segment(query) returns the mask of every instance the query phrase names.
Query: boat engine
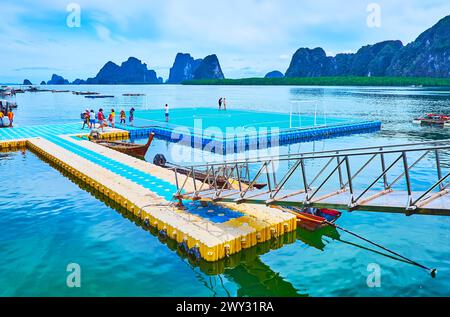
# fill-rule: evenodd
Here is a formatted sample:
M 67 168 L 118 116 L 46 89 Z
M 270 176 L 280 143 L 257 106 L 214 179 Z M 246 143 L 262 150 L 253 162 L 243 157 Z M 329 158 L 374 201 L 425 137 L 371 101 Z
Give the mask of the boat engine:
M 99 131 L 97 130 L 93 130 L 95 129 L 91 130 L 90 134 L 89 135 L 89 139 L 92 139 L 97 140 L 101 138 L 101 135 Z

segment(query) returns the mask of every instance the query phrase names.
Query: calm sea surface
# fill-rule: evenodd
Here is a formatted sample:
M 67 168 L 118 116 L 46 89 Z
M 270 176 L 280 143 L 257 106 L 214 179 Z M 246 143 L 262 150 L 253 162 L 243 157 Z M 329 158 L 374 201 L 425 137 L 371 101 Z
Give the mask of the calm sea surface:
M 0 153 L 1 180 L 0 211 L 0 296 L 7 296 L 297 296 L 450 296 L 450 218 L 430 216 L 407 216 L 396 214 L 356 212 L 343 214 L 338 224 L 430 267 L 437 267 L 438 275 L 433 279 L 422 269 L 375 252 L 369 246 L 344 233 L 329 231 L 313 234 L 299 230 L 291 236 L 254 248 L 228 260 L 217 263 L 196 265 L 179 255 L 170 243 L 166 245 L 149 232 L 144 230 L 124 213 L 108 203 L 98 199 L 30 152 Z M 383 121 L 382 132 L 356 135 L 282 147 L 276 150 L 282 153 L 437 140 L 449 138 L 450 130 L 414 126 L 410 120 L 427 112 L 450 113 L 450 90 L 409 88 L 306 87 L 164 86 L 70 86 L 56 89 L 90 90 L 115 95 L 114 99 L 93 100 L 67 93 L 27 93 L 17 95 L 16 126 L 73 122 L 85 108 L 146 109 L 162 109 L 166 102 L 172 107 L 216 107 L 218 97 L 227 97 L 229 108 L 290 113 L 291 109 L 306 115 L 317 114 L 323 116 Z M 155 140 L 146 159 L 151 160 L 156 153 L 163 153 L 170 161 L 177 151 L 176 144 Z M 68 263 L 78 263 L 81 268 L 81 288 L 66 287 Z M 381 288 L 367 287 L 369 264 L 377 264 L 381 269 Z M 414 185 L 420 188 L 430 183 L 429 174 L 419 170 L 414 176 Z M 123 97 L 122 93 L 144 92 L 146 97 Z

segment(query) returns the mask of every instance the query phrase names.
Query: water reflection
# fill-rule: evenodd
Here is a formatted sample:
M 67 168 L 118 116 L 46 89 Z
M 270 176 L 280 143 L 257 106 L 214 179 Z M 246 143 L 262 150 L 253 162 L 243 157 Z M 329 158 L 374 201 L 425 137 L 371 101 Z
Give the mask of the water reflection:
M 85 185 L 60 169 L 59 171 L 84 190 L 88 192 L 96 198 L 117 211 L 125 218 L 132 222 L 141 229 L 149 231 L 153 236 L 158 238 L 163 243 L 173 252 L 177 254 L 181 261 L 189 267 L 199 282 L 203 284 L 205 288 L 209 289 L 211 296 L 221 296 L 225 294 L 229 296 L 308 296 L 304 288 L 300 289 L 292 284 L 289 280 L 282 276 L 261 260 L 261 256 L 273 250 L 279 249 L 286 245 L 296 244 L 300 242 L 305 246 L 326 252 L 327 245 L 333 242 L 340 243 L 385 257 L 395 261 L 412 264 L 408 262 L 377 250 L 354 242 L 344 240 L 336 229 L 332 227 L 325 227 L 319 230 L 312 232 L 299 228 L 295 231 L 273 240 L 265 242 L 216 262 L 197 261 L 190 258 L 180 250 L 176 241 L 160 237 L 157 230 L 153 228 L 148 229 L 141 219 L 130 213 L 125 209 L 100 193 Z M 233 295 L 233 291 L 227 288 L 224 278 L 228 281 L 232 281 L 237 293 Z

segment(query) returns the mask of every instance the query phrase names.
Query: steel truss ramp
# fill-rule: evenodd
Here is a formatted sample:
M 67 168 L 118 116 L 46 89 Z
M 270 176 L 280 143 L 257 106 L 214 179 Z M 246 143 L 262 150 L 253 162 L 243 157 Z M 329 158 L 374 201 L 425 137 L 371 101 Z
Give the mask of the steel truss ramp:
M 346 210 L 357 210 L 411 214 L 450 215 L 450 140 L 440 141 L 336 150 L 308 153 L 302 153 L 190 166 L 190 171 L 182 184 L 177 182 L 177 192 L 173 195 L 179 199 L 186 199 L 303 207 L 308 206 Z M 209 176 L 200 185 L 193 175 L 199 172 Z M 218 178 L 228 180 L 221 186 L 216 186 Z M 187 182 L 194 191 L 185 192 Z M 255 188 L 262 182 L 266 184 L 265 188 Z M 179 173 L 176 166 L 174 170 L 177 180 Z

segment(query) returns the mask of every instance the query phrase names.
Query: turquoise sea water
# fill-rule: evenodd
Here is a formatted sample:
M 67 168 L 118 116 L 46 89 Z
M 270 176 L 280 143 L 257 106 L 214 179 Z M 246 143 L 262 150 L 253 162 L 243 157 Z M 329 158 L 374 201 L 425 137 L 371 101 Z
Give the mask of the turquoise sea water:
M 431 267 L 437 267 L 439 272 L 435 280 L 419 268 L 369 250 L 367 245 L 344 233 L 324 232 L 313 234 L 299 230 L 294 235 L 252 249 L 228 260 L 210 265 L 194 265 L 177 253 L 170 244 L 166 245 L 117 208 L 95 197 L 30 152 L 0 153 L 0 167 L 2 171 L 0 205 L 0 295 L 72 296 L 79 295 L 95 296 L 132 295 L 153 296 L 250 296 L 255 295 L 278 296 L 417 296 L 450 295 L 450 218 L 430 216 L 407 216 L 395 214 L 355 212 L 343 214 L 338 224 Z M 118 86 L 95 87 L 69 87 L 119 96 L 110 100 L 92 100 L 70 94 L 28 93 L 17 96 L 16 124 L 22 126 L 46 123 L 71 123 L 84 108 L 130 108 L 163 110 L 164 103 L 169 103 L 172 109 L 187 107 L 216 107 L 218 97 L 227 96 L 229 109 L 288 112 L 293 109 L 307 116 L 325 112 L 330 117 L 383 121 L 383 131 L 282 147 L 280 153 L 435 140 L 449 138 L 450 130 L 413 126 L 411 119 L 426 112 L 450 112 L 450 91 L 402 88 L 278 87 Z M 173 162 L 179 153 L 177 146 L 166 141 L 155 140 L 146 158 L 150 161 L 156 153 L 163 153 Z M 78 263 L 81 268 L 81 288 L 66 287 L 66 268 L 69 263 Z M 381 288 L 367 287 L 368 267 L 373 262 L 381 267 Z M 187 151 L 186 163 L 207 159 L 209 154 Z M 414 186 L 420 186 L 430 181 L 427 173 L 417 172 Z M 146 97 L 121 97 L 124 92 L 145 92 Z

